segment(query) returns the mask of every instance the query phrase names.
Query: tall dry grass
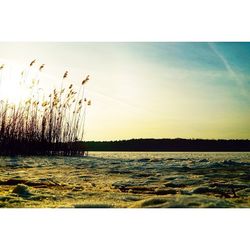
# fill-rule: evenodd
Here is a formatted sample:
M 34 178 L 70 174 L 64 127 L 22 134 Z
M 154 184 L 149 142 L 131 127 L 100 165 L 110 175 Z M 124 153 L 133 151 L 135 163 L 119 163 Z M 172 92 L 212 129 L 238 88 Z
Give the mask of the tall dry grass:
M 28 70 L 24 71 L 20 74 L 20 79 L 19 84 L 27 86 L 28 96 L 25 100 L 20 100 L 18 104 L 13 104 L 6 98 L 0 99 L 0 155 L 73 155 L 81 153 L 84 149 L 75 142 L 83 140 L 86 111 L 87 106 L 91 105 L 91 101 L 86 99 L 85 94 L 85 86 L 89 79 L 88 75 L 80 84 L 67 84 L 68 74 L 67 70 L 62 76 L 60 87 L 54 89 L 46 96 L 44 93 L 41 97 L 40 93 L 43 88 L 41 83 L 39 77 L 29 80 L 29 76 L 31 69 L 35 67 L 37 71 L 41 73 L 46 66 L 43 64 L 37 67 L 34 59 L 29 65 Z M 5 65 L 0 65 L 0 79 L 5 69 Z

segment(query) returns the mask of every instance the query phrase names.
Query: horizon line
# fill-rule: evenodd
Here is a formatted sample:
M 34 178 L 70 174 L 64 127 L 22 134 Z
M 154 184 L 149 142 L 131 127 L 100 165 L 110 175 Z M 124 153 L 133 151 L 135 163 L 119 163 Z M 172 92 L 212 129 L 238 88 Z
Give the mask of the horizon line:
M 212 140 L 217 141 L 221 140 L 226 141 L 242 141 L 242 140 L 246 141 L 250 141 L 250 138 L 246 138 L 242 139 L 239 138 L 235 139 L 229 139 L 215 138 L 211 139 L 205 138 L 183 138 L 178 137 L 174 138 L 138 138 L 122 139 L 104 140 L 96 140 L 78 141 L 79 142 L 111 142 L 122 141 L 139 140 Z

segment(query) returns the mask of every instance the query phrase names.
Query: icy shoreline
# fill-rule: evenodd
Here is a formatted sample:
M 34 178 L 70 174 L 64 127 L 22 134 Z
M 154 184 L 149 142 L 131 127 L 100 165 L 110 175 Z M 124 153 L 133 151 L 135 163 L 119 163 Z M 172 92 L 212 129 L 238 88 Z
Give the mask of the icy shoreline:
M 168 152 L 162 153 L 90 152 L 88 157 L 0 157 L 0 207 L 62 207 L 83 208 L 88 207 L 92 208 L 155 207 L 250 207 L 250 153 L 173 153 Z

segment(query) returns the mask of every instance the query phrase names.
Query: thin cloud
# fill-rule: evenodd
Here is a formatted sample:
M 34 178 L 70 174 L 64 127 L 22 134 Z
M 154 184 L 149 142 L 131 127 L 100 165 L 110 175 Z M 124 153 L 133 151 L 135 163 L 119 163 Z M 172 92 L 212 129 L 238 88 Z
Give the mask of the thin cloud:
M 244 83 L 238 74 L 234 71 L 232 67 L 228 61 L 221 52 L 219 52 L 215 45 L 212 43 L 208 43 L 208 45 L 212 51 L 216 54 L 223 64 L 228 72 L 234 80 L 237 85 L 240 89 L 240 91 L 245 97 L 246 95 L 246 91 Z
M 125 101 L 120 98 L 119 98 L 105 94 L 99 91 L 95 90 L 88 90 L 89 93 L 92 93 L 93 96 L 95 94 L 105 98 L 113 101 L 117 103 L 118 104 L 129 107 L 132 110 L 137 113 L 140 112 L 140 113 L 142 112 L 150 114 L 155 114 L 155 111 L 153 110 L 149 110 L 148 107 L 145 111 L 145 108 L 141 106 L 130 103 Z

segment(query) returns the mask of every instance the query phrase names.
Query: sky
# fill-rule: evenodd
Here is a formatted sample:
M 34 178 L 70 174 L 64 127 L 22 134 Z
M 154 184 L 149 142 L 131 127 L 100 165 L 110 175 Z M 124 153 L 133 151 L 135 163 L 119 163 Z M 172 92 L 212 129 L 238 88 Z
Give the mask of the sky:
M 137 138 L 195 138 L 218 139 L 250 139 L 250 43 L 185 43 L 153 43 L 149 42 L 123 43 L 88 43 L 84 42 L 72 43 L 36 43 L 0 42 L 0 63 L 19 69 L 26 67 L 35 58 L 38 64 L 45 64 L 44 73 L 44 85 L 52 86 L 60 84 L 60 80 L 66 69 L 69 71 L 69 81 L 79 85 L 86 75 L 90 75 L 90 80 L 85 87 L 88 98 L 92 100 L 92 105 L 88 107 L 86 117 L 85 140 L 115 140 Z M 13 90 L 13 86 L 9 84 L 4 88 L 16 98 L 20 93 Z

